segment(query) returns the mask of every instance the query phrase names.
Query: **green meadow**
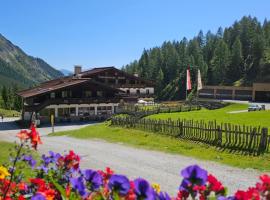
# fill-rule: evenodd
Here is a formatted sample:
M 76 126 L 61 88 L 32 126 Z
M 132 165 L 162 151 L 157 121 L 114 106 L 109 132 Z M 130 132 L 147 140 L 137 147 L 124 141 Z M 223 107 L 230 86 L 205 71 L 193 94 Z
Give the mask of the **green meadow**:
M 169 119 L 169 118 L 173 120 L 182 119 L 192 119 L 196 121 L 197 120 L 212 121 L 216 120 L 218 124 L 219 123 L 229 123 L 242 125 L 267 127 L 270 128 L 270 110 L 266 111 L 243 112 L 237 113 L 229 113 L 235 111 L 247 110 L 248 106 L 249 105 L 243 104 L 231 104 L 221 109 L 211 110 L 203 109 L 196 111 L 186 112 L 166 113 L 162 113 L 149 116 L 146 118 L 155 119 Z
M 110 122 L 94 125 L 88 126 L 84 128 L 77 130 L 68 131 L 51 134 L 51 136 L 56 136 L 65 135 L 81 139 L 99 139 L 114 143 L 120 143 L 138 148 L 142 148 L 146 149 L 162 151 L 164 152 L 183 155 L 193 157 L 199 159 L 205 160 L 209 160 L 233 166 L 243 168 L 250 168 L 257 169 L 263 171 L 270 171 L 270 154 L 266 154 L 257 157 L 253 156 L 245 156 L 240 154 L 232 153 L 225 151 L 220 151 L 214 147 L 209 146 L 204 144 L 195 143 L 188 141 L 148 132 L 137 130 L 123 128 L 111 126 Z

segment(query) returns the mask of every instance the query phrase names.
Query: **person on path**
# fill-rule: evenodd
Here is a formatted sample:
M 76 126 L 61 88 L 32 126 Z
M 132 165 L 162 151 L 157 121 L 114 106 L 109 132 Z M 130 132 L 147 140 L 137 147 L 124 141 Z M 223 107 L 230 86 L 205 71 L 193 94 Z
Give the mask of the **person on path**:
M 3 122 L 4 118 L 3 114 L 2 116 L 1 114 L 2 123 Z

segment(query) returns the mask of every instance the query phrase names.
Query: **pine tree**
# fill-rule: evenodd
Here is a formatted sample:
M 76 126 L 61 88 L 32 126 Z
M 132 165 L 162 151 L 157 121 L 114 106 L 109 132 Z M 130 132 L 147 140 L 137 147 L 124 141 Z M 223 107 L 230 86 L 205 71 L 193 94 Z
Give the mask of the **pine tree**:
M 226 71 L 228 70 L 229 62 L 229 50 L 226 43 L 222 40 L 222 39 L 218 41 L 214 54 L 211 64 L 214 70 L 214 81 L 213 79 L 214 84 L 217 84 L 224 83 L 225 79 Z
M 1 93 L 4 104 L 4 108 L 6 108 L 7 110 L 8 106 L 8 94 L 6 86 L 4 85 L 2 88 L 2 89 Z
M 228 67 L 228 69 L 226 75 L 226 83 L 231 84 L 236 81 L 240 79 L 243 73 L 243 63 L 242 50 L 242 46 L 239 38 L 238 36 L 232 46 L 231 55 L 231 59 L 230 64 Z

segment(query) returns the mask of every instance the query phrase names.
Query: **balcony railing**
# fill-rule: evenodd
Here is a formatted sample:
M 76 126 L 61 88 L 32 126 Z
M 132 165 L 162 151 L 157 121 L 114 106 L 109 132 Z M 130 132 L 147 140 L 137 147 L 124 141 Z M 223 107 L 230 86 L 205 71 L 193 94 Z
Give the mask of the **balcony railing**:
M 121 100 L 120 99 L 119 97 L 111 98 L 107 97 L 109 98 L 102 97 L 104 98 L 62 98 L 52 99 L 48 99 L 44 101 L 39 103 L 35 103 L 32 105 L 25 105 L 24 107 L 25 111 L 29 111 L 29 112 L 42 110 L 44 108 L 47 106 L 51 105 L 68 104 L 83 104 L 102 103 L 117 103 Z

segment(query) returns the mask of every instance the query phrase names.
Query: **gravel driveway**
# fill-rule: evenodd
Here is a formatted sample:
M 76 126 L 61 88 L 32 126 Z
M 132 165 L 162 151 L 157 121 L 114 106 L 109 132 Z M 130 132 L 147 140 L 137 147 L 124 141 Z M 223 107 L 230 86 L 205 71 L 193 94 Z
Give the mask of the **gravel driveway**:
M 240 169 L 208 161 L 204 161 L 184 156 L 170 154 L 154 151 L 132 148 L 119 143 L 110 143 L 100 140 L 84 140 L 72 138 L 64 136 L 48 137 L 47 134 L 51 132 L 51 128 L 40 128 L 39 130 L 42 135 L 43 146 L 41 144 L 38 151 L 41 153 L 46 153 L 50 150 L 60 152 L 72 149 L 82 156 L 82 164 L 83 168 L 103 169 L 108 166 L 109 166 L 118 173 L 122 173 L 127 175 L 131 178 L 135 178 L 140 176 L 146 178 L 151 182 L 160 183 L 162 190 L 168 191 L 171 195 L 175 195 L 182 177 L 179 176 L 180 169 L 192 164 L 197 164 L 214 174 L 228 187 L 229 193 L 233 193 L 238 189 L 246 189 L 250 186 L 253 186 L 258 179 L 259 173 L 258 171 L 250 169 Z M 14 141 L 14 135 L 18 130 L 0 130 L 0 140 Z M 70 126 L 56 127 L 55 131 L 74 129 L 86 126 L 84 125 L 74 125 Z M 8 126 L 12 126 L 14 129 L 14 125 L 11 121 Z

